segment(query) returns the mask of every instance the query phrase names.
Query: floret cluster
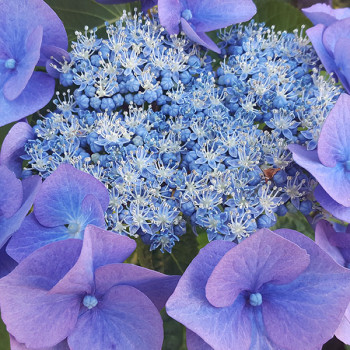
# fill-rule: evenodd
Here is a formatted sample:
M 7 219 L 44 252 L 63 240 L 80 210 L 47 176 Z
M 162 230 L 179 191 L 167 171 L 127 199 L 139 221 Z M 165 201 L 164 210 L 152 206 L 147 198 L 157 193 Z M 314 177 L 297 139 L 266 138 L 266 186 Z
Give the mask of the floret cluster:
M 60 73 L 60 83 L 67 91 L 58 95 L 54 102 L 57 108 L 38 121 L 35 127 L 36 139 L 28 142 L 26 146 L 28 165 L 26 174 L 38 172 L 45 179 L 62 163 L 70 163 L 77 168 L 93 175 L 108 188 L 111 197 L 106 219 L 109 228 L 125 235 L 138 236 L 153 249 L 170 251 L 189 224 L 195 231 L 199 226 L 207 231 L 209 241 L 221 240 L 239 241 L 261 228 L 274 226 L 277 215 L 285 215 L 288 210 L 298 210 L 307 215 L 313 208 L 309 196 L 312 189 L 312 180 L 293 160 L 287 144 L 299 143 L 311 150 L 316 147 L 320 130 L 327 115 L 334 105 L 341 91 L 331 80 L 318 74 L 319 62 L 316 54 L 303 34 L 296 31 L 292 34 L 282 33 L 253 22 L 245 26 L 239 25 L 221 32 L 219 46 L 223 50 L 219 62 L 214 60 L 182 36 L 168 35 L 159 23 L 157 15 L 148 16 L 125 14 L 117 23 L 106 25 L 107 39 L 98 38 L 95 28 L 78 34 L 70 52 L 71 60 L 55 66 Z

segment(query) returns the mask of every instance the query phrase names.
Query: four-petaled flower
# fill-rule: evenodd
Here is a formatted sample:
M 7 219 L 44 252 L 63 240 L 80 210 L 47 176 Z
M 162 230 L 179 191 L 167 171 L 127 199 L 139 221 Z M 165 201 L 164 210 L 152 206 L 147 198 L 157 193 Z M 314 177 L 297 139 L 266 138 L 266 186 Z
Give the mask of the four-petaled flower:
M 13 236 L 7 247 L 8 254 L 17 261 L 20 261 L 37 249 L 52 242 L 72 238 L 82 239 L 85 228 L 89 223 L 102 228 L 106 227 L 104 215 L 109 203 L 109 198 L 108 191 L 105 186 L 92 176 L 76 169 L 72 166 L 68 164 L 63 164 L 58 167 L 56 171 L 44 181 L 34 201 L 34 210 L 24 220 L 21 226 Z
M 342 94 L 339 98 L 336 104 L 329 114 L 322 128 L 318 141 L 317 150 L 307 151 L 304 147 L 295 144 L 288 147 L 293 152 L 293 159 L 301 166 L 311 173 L 332 199 L 344 207 L 350 207 L 350 132 L 349 128 L 350 120 L 350 96 L 346 94 Z
M 178 282 L 178 276 L 169 276 L 137 266 L 123 263 L 135 249 L 136 243 L 131 239 L 90 225 L 85 229 L 84 241 L 72 239 L 56 242 L 39 249 L 25 259 L 8 275 L 0 281 L 0 293 L 1 315 L 9 332 L 15 338 L 11 341 L 16 345 L 24 344 L 27 348 L 44 348 L 84 350 L 130 349 L 161 350 L 163 338 L 162 320 L 159 313 Z
M 333 9 L 332 7 L 325 4 L 317 4 L 309 8 L 303 9 L 304 14 L 316 25 L 306 31 L 321 61 L 328 73 L 334 73 L 341 81 L 345 89 L 350 93 L 350 67 L 348 58 L 348 54 L 350 50 L 350 8 L 340 9 Z
M 213 51 L 220 53 L 219 47 L 204 33 L 226 27 L 230 25 L 246 21 L 252 18 L 256 12 L 256 8 L 254 4 L 251 0 L 193 0 L 189 1 L 185 0 L 158 0 L 158 6 L 159 16 L 161 24 L 165 27 L 169 34 L 178 34 L 181 30 L 193 41 Z
M 173 295 L 169 299 L 166 305 L 167 313 L 176 320 L 182 323 L 189 329 L 187 343 L 189 349 L 214 349 L 218 350 L 237 349 L 317 349 L 333 335 L 341 320 L 349 301 L 350 272 L 337 264 L 311 240 L 302 234 L 292 230 L 284 229 L 274 232 L 263 228 L 236 246 L 233 242 L 215 241 L 208 244 L 191 263 L 180 280 Z
M 45 66 L 52 56 L 60 59 L 65 56 L 68 45 L 67 36 L 63 24 L 53 10 L 42 0 L 0 0 L 0 105 L 1 115 L 0 126 L 4 125 L 30 115 L 46 105 L 54 94 L 55 80 L 47 74 L 42 72 L 34 72 L 35 66 Z

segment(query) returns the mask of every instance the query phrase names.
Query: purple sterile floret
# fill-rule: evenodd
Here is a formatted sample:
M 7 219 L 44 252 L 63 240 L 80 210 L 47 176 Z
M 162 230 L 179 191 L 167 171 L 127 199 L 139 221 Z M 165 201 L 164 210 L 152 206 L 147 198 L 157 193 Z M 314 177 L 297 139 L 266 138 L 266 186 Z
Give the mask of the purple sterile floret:
M 318 142 L 318 149 L 313 151 L 308 151 L 303 147 L 299 145 L 290 145 L 289 148 L 292 152 L 294 161 L 310 172 L 316 179 L 327 193 L 337 202 L 346 207 L 350 207 L 350 132 L 349 128 L 350 120 L 350 96 L 346 94 L 342 94 L 329 114 L 322 128 Z
M 38 176 L 33 176 L 21 181 L 17 179 L 15 174 L 6 167 L 2 165 L 0 167 L 0 189 L 1 193 L 0 202 L 0 248 L 2 248 L 11 236 L 20 226 L 25 217 L 29 211 L 34 201 L 34 199 L 39 190 L 41 183 L 41 178 Z
M 316 25 L 306 31 L 320 59 L 328 73 L 334 73 L 336 77 L 340 79 L 345 89 L 349 92 L 350 90 L 350 67 L 348 59 L 350 48 L 350 9 L 333 9 L 329 6 L 323 4 L 319 4 L 303 10 L 304 14 Z
M 284 349 L 319 349 L 321 345 L 331 337 L 338 326 L 349 302 L 348 290 L 350 282 L 350 272 L 338 265 L 312 241 L 299 232 L 285 229 L 274 232 L 263 228 L 236 246 L 230 242 L 218 241 L 209 243 L 192 262 L 181 278 L 175 291 L 166 304 L 166 308 L 169 315 L 183 324 L 214 349 L 261 349 L 265 348 Z M 190 350 L 199 349 L 200 340 L 191 335 L 188 343 Z
M 153 271 L 123 263 L 136 247 L 136 242 L 127 237 L 118 235 L 88 224 L 83 240 L 67 240 L 53 243 L 39 249 L 22 261 L 14 271 L 0 281 L 0 301 L 2 316 L 8 330 L 18 343 L 23 344 L 27 347 L 43 348 L 56 346 L 66 339 L 70 349 L 80 350 L 92 348 L 97 350 L 112 349 L 161 349 L 163 337 L 162 321 L 156 306 L 160 308 L 164 307 L 165 301 L 172 293 L 178 280 L 178 276 L 169 276 Z
M 26 122 L 18 122 L 13 126 L 7 134 L 1 146 L 0 155 L 0 164 L 5 166 L 16 174 L 17 177 L 20 177 L 22 172 L 22 164 L 23 160 L 21 156 L 25 155 L 24 147 L 27 141 L 31 139 L 34 139 L 35 135 L 33 130 L 31 126 Z
M 251 0 L 197 0 L 190 1 L 180 0 L 175 1 L 171 0 L 158 0 L 158 7 L 160 22 L 170 34 L 177 34 L 182 30 L 192 41 L 196 42 L 205 47 L 216 52 L 220 53 L 220 48 L 204 33 L 234 24 L 246 21 L 252 18 L 256 12 L 256 8 L 254 4 Z
M 55 82 L 48 74 L 34 71 L 35 66 L 44 66 L 51 56 L 56 54 L 56 47 L 66 51 L 68 44 L 68 39 L 63 24 L 53 10 L 42 0 L 14 0 L 10 1 L 0 0 L 0 7 L 0 56 L 0 105 L 1 115 L 0 126 L 21 119 L 43 107 L 47 104 L 53 95 Z
M 303 8 L 302 11 L 310 20 L 314 25 L 321 24 L 328 26 L 334 22 L 342 19 L 350 17 L 350 8 L 344 8 L 334 9 L 328 4 L 323 3 L 319 3 L 307 8 Z
M 348 222 L 350 222 L 350 207 L 346 207 L 340 204 L 333 199 L 322 187 L 322 186 L 319 185 L 315 188 L 314 193 L 315 198 L 317 201 L 322 207 L 322 208 L 326 210 L 335 217 L 341 220 Z
M 92 176 L 76 169 L 69 164 L 62 164 L 44 182 L 34 202 L 34 211 L 25 218 L 21 226 L 12 238 L 7 248 L 8 254 L 18 262 L 40 247 L 55 241 L 71 238 L 81 239 L 86 225 L 91 224 L 104 228 L 105 224 L 104 213 L 108 207 L 109 201 L 108 191 L 105 186 Z
M 145 12 L 151 8 L 157 5 L 158 0 L 141 0 L 142 11 Z M 95 0 L 99 3 L 104 4 L 122 4 L 131 2 L 135 2 L 137 0 Z
M 349 269 L 350 269 L 350 226 L 347 227 L 346 232 L 336 232 L 333 227 L 332 224 L 324 220 L 322 220 L 317 223 L 315 231 L 315 240 L 318 245 L 324 250 L 339 264 Z M 336 336 L 345 343 L 350 344 L 350 304 L 349 304 L 342 321 L 335 333 Z

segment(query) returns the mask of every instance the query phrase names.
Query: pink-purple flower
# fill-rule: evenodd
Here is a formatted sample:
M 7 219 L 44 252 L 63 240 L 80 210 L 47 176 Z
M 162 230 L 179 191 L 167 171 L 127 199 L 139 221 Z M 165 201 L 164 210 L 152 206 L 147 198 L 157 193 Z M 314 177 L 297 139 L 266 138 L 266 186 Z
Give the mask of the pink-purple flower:
M 317 223 L 315 231 L 315 240 L 318 245 L 324 250 L 340 265 L 350 269 L 350 226 L 347 227 L 346 232 L 336 232 L 333 227 L 332 224 L 324 220 L 322 220 Z M 334 334 L 345 343 L 350 344 L 350 303 L 346 311 L 341 323 Z
M 325 4 L 317 4 L 309 8 L 303 9 L 303 13 L 312 21 L 315 26 L 306 31 L 321 61 L 328 73 L 334 73 L 336 77 L 340 79 L 345 89 L 350 93 L 350 67 L 348 58 L 350 50 L 350 8 L 340 9 L 334 9 L 330 6 Z
M 189 328 L 187 343 L 189 350 L 204 349 L 226 350 L 231 349 L 318 349 L 332 336 L 339 325 L 349 302 L 350 271 L 340 266 L 311 240 L 302 234 L 293 230 L 283 229 L 273 232 L 263 228 L 239 244 L 222 241 L 210 242 L 192 262 L 181 278 L 173 294 L 165 305 L 169 315 Z
M 290 145 L 289 148 L 292 152 L 294 161 L 311 173 L 316 179 L 325 191 L 339 206 L 350 207 L 350 131 L 349 127 L 350 121 L 350 96 L 346 94 L 342 94 L 329 114 L 322 128 L 318 141 L 317 150 L 310 151 L 299 145 Z
M 12 343 L 19 349 L 46 348 L 57 350 L 67 349 L 76 350 L 137 349 L 154 350 L 161 349 L 163 338 L 162 320 L 159 312 L 174 289 L 178 280 L 178 276 L 169 276 L 137 266 L 123 263 L 135 249 L 136 243 L 129 238 L 89 225 L 85 231 L 84 240 L 66 240 L 53 243 L 39 249 L 25 259 L 7 276 L 0 280 L 0 295 L 1 315 L 12 338 Z

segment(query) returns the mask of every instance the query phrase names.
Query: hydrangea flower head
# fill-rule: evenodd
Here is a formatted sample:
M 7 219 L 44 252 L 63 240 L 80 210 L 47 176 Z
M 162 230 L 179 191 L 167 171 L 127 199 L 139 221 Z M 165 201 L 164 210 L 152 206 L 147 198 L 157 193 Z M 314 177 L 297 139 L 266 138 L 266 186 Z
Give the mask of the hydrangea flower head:
M 253 22 L 245 26 L 239 25 L 221 33 L 219 45 L 226 56 L 216 73 L 212 71 L 211 59 L 183 35 L 170 35 L 165 32 L 156 14 L 143 16 L 136 13 L 132 16 L 126 14 L 115 24 L 107 26 L 107 39 L 100 39 L 94 29 L 79 33 L 71 54 L 72 62 L 59 68 L 61 84 L 69 89 L 53 101 L 58 108 L 47 115 L 34 126 L 35 137 L 26 144 L 26 158 L 32 171 L 46 178 L 55 170 L 58 164 L 67 162 L 97 178 L 109 189 L 110 201 L 106 216 L 108 228 L 121 234 L 141 238 L 151 248 L 169 252 L 186 231 L 186 220 L 195 231 L 198 226 L 207 230 L 209 240 L 229 240 L 238 242 L 260 228 L 274 226 L 277 215 L 285 215 L 289 206 L 308 214 L 312 205 L 307 196 L 311 189 L 310 179 L 293 160 L 287 146 L 297 141 L 311 149 L 315 148 L 320 130 L 326 116 L 339 95 L 340 89 L 314 71 L 317 56 L 308 41 L 297 33 L 277 33 L 272 29 Z M 265 122 L 264 131 L 258 126 Z
M 213 51 L 220 53 L 220 49 L 217 46 L 205 33 L 211 31 L 249 20 L 256 14 L 256 8 L 254 4 L 251 0 L 231 0 L 227 1 L 217 0 L 194 0 L 190 1 L 182 0 L 159 0 L 158 5 L 159 15 L 161 23 L 170 34 L 178 34 L 181 29 L 191 40 Z
M 87 225 L 90 224 L 104 228 L 105 226 L 104 213 L 108 207 L 109 199 L 107 189 L 96 179 L 90 175 L 80 171 L 68 164 L 61 164 L 52 175 L 45 180 L 38 193 L 35 199 L 33 212 L 27 216 L 7 247 L 7 251 L 15 260 L 19 261 L 41 246 L 57 241 L 72 238 L 82 239 L 83 233 Z
M 290 230 L 277 230 L 275 233 L 263 228 L 236 246 L 229 242 L 212 242 L 207 245 L 192 262 L 181 278 L 173 294 L 165 305 L 169 315 L 186 326 L 191 332 L 188 344 L 206 344 L 204 349 L 261 349 L 265 348 L 292 349 L 316 349 L 331 337 L 339 324 L 349 302 L 348 290 L 350 281 L 350 272 L 337 264 L 311 240 L 298 232 Z
M 340 80 L 347 91 L 350 92 L 350 69 L 347 58 L 350 48 L 350 9 L 333 9 L 329 6 L 323 4 L 319 4 L 304 10 L 304 14 L 316 25 L 306 31 L 322 63 L 329 74 L 334 73 Z
M 46 74 L 41 72 L 34 72 L 35 65 L 44 66 L 51 56 L 60 56 L 67 49 L 68 43 L 67 36 L 63 24 L 51 8 L 42 0 L 16 0 L 10 1 L 0 0 L 0 15 L 2 19 L 0 25 L 0 109 L 2 113 L 0 124 L 1 126 L 20 119 L 32 113 L 45 106 L 53 96 L 55 81 Z
M 84 240 L 66 240 L 50 244 L 37 250 L 20 263 L 13 272 L 0 281 L 0 301 L 2 309 L 2 317 L 10 333 L 17 341 L 29 348 L 42 348 L 58 346 L 69 349 L 118 349 L 139 348 L 152 350 L 161 349 L 163 334 L 162 322 L 159 312 L 172 292 L 178 280 L 178 276 L 167 276 L 157 272 L 133 265 L 123 263 L 135 249 L 136 243 L 129 238 L 89 225 L 85 231 Z
M 350 226 L 347 227 L 346 232 L 336 232 L 331 224 L 324 220 L 322 220 L 317 223 L 315 231 L 315 240 L 318 245 L 324 250 L 340 265 L 350 269 L 350 235 L 349 230 Z M 345 343 L 350 345 L 350 304 L 349 304 L 342 321 L 335 333 L 336 337 Z
M 350 203 L 350 134 L 348 126 L 350 121 L 350 96 L 346 94 L 342 94 L 339 98 L 336 104 L 328 116 L 322 128 L 318 142 L 318 150 L 308 151 L 303 147 L 299 145 L 294 145 L 288 146 L 293 153 L 293 157 L 296 162 L 310 172 L 316 179 L 333 200 L 344 206 L 349 207 Z

